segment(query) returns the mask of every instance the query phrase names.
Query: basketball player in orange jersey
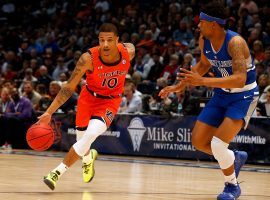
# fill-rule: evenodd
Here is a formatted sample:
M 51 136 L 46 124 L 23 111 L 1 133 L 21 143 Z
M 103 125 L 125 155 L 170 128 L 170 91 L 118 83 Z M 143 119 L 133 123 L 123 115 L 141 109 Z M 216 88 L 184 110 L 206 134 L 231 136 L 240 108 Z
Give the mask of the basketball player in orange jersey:
M 135 48 L 133 44 L 129 43 L 118 43 L 118 33 L 117 29 L 113 24 L 105 23 L 99 28 L 99 45 L 90 49 L 80 57 L 70 78 L 67 83 L 62 88 L 50 106 L 43 115 L 40 115 L 38 123 L 50 123 L 52 115 L 60 106 L 68 100 L 73 93 L 77 85 L 81 80 L 82 76 L 86 73 L 86 77 L 87 84 L 83 88 L 80 94 L 78 101 L 76 120 L 76 126 L 77 142 L 72 146 L 61 164 L 44 177 L 44 181 L 50 189 L 54 190 L 57 181 L 69 167 L 82 157 L 83 167 L 83 176 L 84 182 L 90 182 L 94 176 L 94 162 L 98 153 L 94 150 L 90 150 L 91 145 L 97 137 L 103 133 L 108 128 L 117 112 L 121 102 L 121 95 L 123 92 L 125 78 L 130 66 L 130 62 L 133 58 L 135 54 Z

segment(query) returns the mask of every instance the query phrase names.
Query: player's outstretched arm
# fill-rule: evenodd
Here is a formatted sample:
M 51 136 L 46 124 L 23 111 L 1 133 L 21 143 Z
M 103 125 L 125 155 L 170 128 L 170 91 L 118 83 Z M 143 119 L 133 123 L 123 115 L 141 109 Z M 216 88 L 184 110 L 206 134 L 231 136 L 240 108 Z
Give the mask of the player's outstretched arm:
M 92 66 L 91 57 L 88 53 L 84 53 L 80 58 L 77 63 L 75 68 L 71 75 L 71 76 L 66 84 L 64 84 L 52 103 L 51 104 L 44 114 L 39 117 L 39 121 L 37 122 L 45 123 L 49 123 L 51 118 L 51 115 L 62 105 L 69 99 L 74 92 L 76 87 L 81 80 L 82 76 L 84 75 L 87 70 L 92 70 Z
M 191 70 L 194 75 L 196 75 L 194 78 L 195 81 L 200 81 L 200 78 L 208 72 L 211 67 L 210 63 L 209 62 L 203 53 L 202 48 L 203 50 L 203 39 L 204 38 L 200 37 L 199 42 L 199 46 L 201 50 L 201 58 L 200 60 Z M 187 74 L 179 73 L 177 75 L 177 80 L 180 81 L 180 82 L 175 85 L 166 87 L 160 91 L 159 96 L 162 98 L 166 98 L 170 92 L 183 92 L 188 84 L 192 84 L 192 82 L 188 82 L 185 78 L 185 75 Z M 181 72 L 183 72 L 182 69 Z
M 130 60 L 132 60 L 134 58 L 135 54 L 135 46 L 131 43 L 124 43 L 124 44 L 128 51 Z

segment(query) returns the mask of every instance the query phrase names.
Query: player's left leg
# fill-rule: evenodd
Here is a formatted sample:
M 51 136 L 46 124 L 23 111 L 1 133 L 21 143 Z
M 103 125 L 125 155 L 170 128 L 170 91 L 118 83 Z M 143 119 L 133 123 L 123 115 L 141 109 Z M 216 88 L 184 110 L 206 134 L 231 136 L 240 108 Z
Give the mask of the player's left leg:
M 80 140 L 79 140 L 71 147 L 69 151 L 66 155 L 62 163 L 59 165 L 46 176 L 44 177 L 44 181 L 50 189 L 54 190 L 56 183 L 61 176 L 65 173 L 67 169 L 88 152 L 91 145 L 97 137 L 106 131 L 107 127 L 104 121 L 102 121 L 98 119 L 91 119 L 88 126 L 86 131 Z M 85 182 L 89 182 L 94 176 L 94 161 L 97 157 L 97 153 L 98 152 L 90 150 L 92 158 L 91 156 L 89 163 L 85 163 L 85 167 L 83 164 L 84 180 Z
M 233 119 L 226 117 L 222 123 L 216 131 L 213 138 L 211 142 L 211 146 L 213 154 L 216 160 L 217 160 L 224 175 L 225 181 L 225 186 L 224 190 L 218 197 L 219 200 L 226 199 L 235 199 L 239 197 L 241 193 L 241 190 L 238 184 L 235 169 L 236 154 L 238 156 L 240 152 L 234 152 L 228 149 L 229 144 L 239 132 L 243 126 L 244 122 L 242 119 Z M 237 176 L 241 167 L 244 164 L 247 158 L 247 156 L 243 158 L 242 164 L 240 167 L 238 166 Z

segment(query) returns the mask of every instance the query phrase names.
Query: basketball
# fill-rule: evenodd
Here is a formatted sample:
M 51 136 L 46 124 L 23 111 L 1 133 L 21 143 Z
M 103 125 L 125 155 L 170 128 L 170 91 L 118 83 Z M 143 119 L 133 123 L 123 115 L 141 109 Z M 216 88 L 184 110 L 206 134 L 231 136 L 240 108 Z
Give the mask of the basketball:
M 48 124 L 33 124 L 28 130 L 26 135 L 26 139 L 29 146 L 33 149 L 37 151 L 44 151 L 51 147 L 54 141 L 54 131 L 50 125 Z

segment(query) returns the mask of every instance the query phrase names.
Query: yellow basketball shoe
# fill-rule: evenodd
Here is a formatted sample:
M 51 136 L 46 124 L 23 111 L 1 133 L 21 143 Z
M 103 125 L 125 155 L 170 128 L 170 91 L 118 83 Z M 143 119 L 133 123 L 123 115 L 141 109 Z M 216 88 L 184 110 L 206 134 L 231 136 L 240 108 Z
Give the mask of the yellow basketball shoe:
M 91 149 L 89 153 L 91 157 L 91 160 L 87 163 L 83 162 L 82 169 L 83 167 L 83 178 L 84 182 L 88 183 L 89 182 L 92 180 L 95 174 L 94 166 L 94 162 L 96 159 L 98 155 L 98 153 L 95 149 Z
M 45 176 L 43 180 L 46 185 L 52 190 L 56 189 L 55 188 L 56 183 L 59 178 L 60 174 L 60 173 L 57 169 L 56 171 L 52 171 L 46 176 Z

